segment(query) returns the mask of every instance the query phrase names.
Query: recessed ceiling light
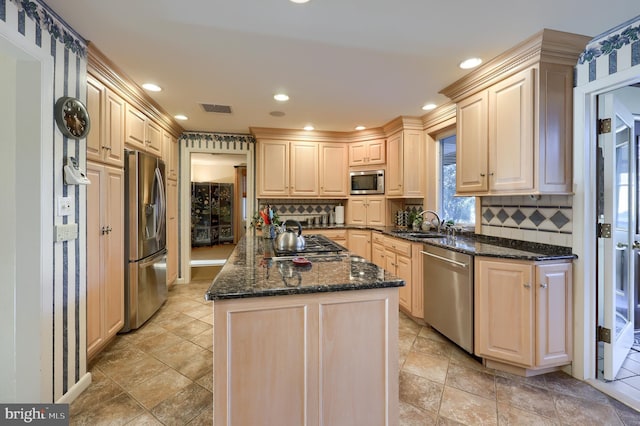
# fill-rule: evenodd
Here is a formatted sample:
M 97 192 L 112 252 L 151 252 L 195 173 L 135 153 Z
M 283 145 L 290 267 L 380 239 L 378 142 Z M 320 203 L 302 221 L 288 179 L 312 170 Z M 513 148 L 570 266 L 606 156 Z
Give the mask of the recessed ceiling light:
M 470 58 L 466 60 L 465 60 L 458 65 L 462 69 L 469 69 L 474 68 L 481 64 L 482 60 L 479 58 Z
M 299 4 L 303 4 L 308 2 L 310 0 L 290 0 L 291 2 Z
M 178 114 L 179 115 L 175 115 L 174 118 L 178 120 L 185 121 L 183 120 L 188 120 L 188 117 L 186 115 Z
M 361 125 L 358 126 L 357 127 L 356 125 L 355 130 L 359 130 L 358 131 L 366 129 L 366 127 Z
M 278 101 L 284 102 L 289 100 L 289 96 L 283 93 L 279 93 L 279 94 L 274 95 L 274 99 Z
M 422 106 L 422 110 L 428 111 L 432 110 L 436 108 L 436 105 L 432 103 L 430 103 Z
M 315 128 L 311 125 L 306 125 L 305 127 L 304 125 L 304 130 L 309 131 L 315 130 L 313 129 Z
M 151 83 L 146 83 L 142 85 L 143 88 L 149 91 L 156 92 L 158 92 L 162 90 L 163 89 L 159 86 L 155 84 Z

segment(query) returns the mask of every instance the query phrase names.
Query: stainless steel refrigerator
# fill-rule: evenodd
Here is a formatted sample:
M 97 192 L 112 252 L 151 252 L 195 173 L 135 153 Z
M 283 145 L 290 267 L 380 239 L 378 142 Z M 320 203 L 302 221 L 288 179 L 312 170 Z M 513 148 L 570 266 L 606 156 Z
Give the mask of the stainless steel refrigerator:
M 138 328 L 158 310 L 167 298 L 166 255 L 166 199 L 164 182 L 165 178 L 165 166 L 162 160 L 150 155 L 136 151 L 125 151 L 125 323 L 123 333 Z

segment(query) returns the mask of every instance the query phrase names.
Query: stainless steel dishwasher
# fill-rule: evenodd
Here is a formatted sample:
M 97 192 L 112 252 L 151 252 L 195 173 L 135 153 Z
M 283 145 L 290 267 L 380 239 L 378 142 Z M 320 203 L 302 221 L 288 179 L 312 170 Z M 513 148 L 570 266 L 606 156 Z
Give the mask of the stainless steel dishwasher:
M 423 257 L 424 307 L 424 319 L 431 326 L 468 352 L 473 354 L 473 299 L 474 288 L 473 279 L 473 256 L 447 249 L 424 244 L 422 253 Z

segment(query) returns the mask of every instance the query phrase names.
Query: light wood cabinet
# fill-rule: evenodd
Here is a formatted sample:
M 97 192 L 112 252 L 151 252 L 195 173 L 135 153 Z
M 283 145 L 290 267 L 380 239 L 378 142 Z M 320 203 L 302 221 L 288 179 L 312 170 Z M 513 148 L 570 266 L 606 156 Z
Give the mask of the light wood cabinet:
M 422 260 L 420 252 L 422 244 L 414 243 L 398 238 L 373 234 L 373 246 L 372 253 L 374 264 L 376 259 L 384 258 L 384 268 L 405 281 L 405 286 L 399 289 L 399 306 L 401 310 L 410 315 L 417 318 L 423 318 L 423 301 L 421 300 L 423 292 L 422 287 Z
M 170 285 L 174 283 L 178 276 L 178 199 L 177 180 L 166 180 L 166 204 L 167 208 L 166 217 L 166 222 L 167 262 L 167 284 Z
M 386 160 L 386 146 L 384 138 L 373 140 L 350 143 L 349 146 L 349 166 L 360 166 L 385 164 Z
M 293 142 L 277 140 L 259 140 L 258 144 L 257 167 L 257 177 L 258 195 L 262 197 L 296 197 L 300 198 L 315 197 L 319 196 L 319 178 L 319 144 L 314 142 Z M 326 179 L 330 186 L 335 184 L 334 180 Z
M 162 144 L 163 146 L 162 129 L 160 126 L 150 119 L 142 112 L 130 104 L 126 104 L 125 113 L 125 144 L 134 149 L 141 150 L 162 158 Z
M 166 171 L 166 175 L 167 179 L 172 180 L 178 180 L 178 151 L 179 147 L 176 138 L 168 132 L 164 131 L 162 132 L 163 146 L 163 158 L 165 163 Z
M 87 175 L 91 182 L 87 187 L 87 358 L 92 358 L 109 342 L 124 325 L 124 179 L 122 169 L 88 161 L 87 166 Z
M 386 216 L 386 212 L 385 197 L 375 196 L 370 197 L 362 196 L 350 197 L 347 209 L 347 223 L 353 225 L 385 226 Z
M 379 232 L 372 231 L 371 236 L 371 243 L 372 241 L 371 250 L 371 262 L 380 267 L 385 269 L 386 263 L 385 251 L 384 244 L 384 236 Z
M 119 167 L 123 167 L 124 143 L 124 119 L 125 101 L 92 76 L 87 75 L 87 109 L 93 122 L 86 140 L 86 147 L 87 159 L 98 162 L 113 165 Z
M 420 130 L 402 130 L 390 136 L 387 140 L 387 164 L 385 184 L 385 192 L 388 197 L 424 197 L 425 191 L 425 174 L 423 170 L 425 163 L 425 149 L 423 137 L 423 132 Z
M 396 287 L 356 291 L 224 300 L 214 300 L 214 391 L 215 395 L 213 411 L 215 425 L 317 425 L 321 424 L 388 425 L 397 424 L 399 414 L 398 401 L 398 316 Z
M 348 233 L 348 247 L 350 252 L 354 254 L 362 257 L 367 260 L 371 260 L 371 231 L 365 230 L 349 229 L 347 235 Z
M 347 145 L 341 143 L 321 143 L 319 146 L 319 159 L 320 181 L 319 196 L 346 197 L 349 192 L 348 157 Z
M 531 262 L 475 257 L 475 289 L 474 293 L 475 327 L 475 354 L 486 359 L 488 365 L 501 369 L 505 365 L 514 367 L 511 371 L 525 375 L 530 375 L 546 371 L 550 368 L 570 364 L 572 357 L 572 263 L 568 261 L 562 262 Z
M 457 107 L 457 193 L 467 195 L 570 194 L 572 190 L 573 71 L 575 63 L 588 39 L 583 36 L 545 29 L 480 67 L 441 91 L 455 102 Z

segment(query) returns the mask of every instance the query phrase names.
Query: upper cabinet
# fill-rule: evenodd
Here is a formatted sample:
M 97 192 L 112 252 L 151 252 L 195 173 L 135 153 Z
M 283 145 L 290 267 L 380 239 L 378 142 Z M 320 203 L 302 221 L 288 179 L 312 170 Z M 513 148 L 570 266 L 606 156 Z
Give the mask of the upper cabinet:
M 135 149 L 139 149 L 160 157 L 162 156 L 162 130 L 160 126 L 151 120 L 143 113 L 132 105 L 126 104 L 125 127 L 125 143 Z
M 303 198 L 327 197 L 334 198 L 346 198 L 348 194 L 348 153 L 346 144 L 337 142 L 295 141 L 276 139 L 262 139 L 257 139 L 257 160 L 256 164 L 257 176 L 257 193 L 259 197 L 280 197 Z
M 349 166 L 361 166 L 385 164 L 386 160 L 386 154 L 385 139 L 377 139 L 371 140 L 349 143 Z
M 426 165 L 425 158 L 425 144 L 420 122 L 416 128 L 406 128 L 409 123 L 403 122 L 403 129 L 390 135 L 387 140 L 387 160 L 385 184 L 385 192 L 388 197 L 411 197 L 420 198 L 425 196 L 425 169 Z M 409 118 L 400 118 L 405 122 Z
M 457 103 L 457 192 L 466 195 L 567 194 L 572 192 L 572 112 L 573 68 L 589 37 L 550 30 L 543 30 L 441 91 Z
M 123 99 L 114 93 L 92 76 L 87 76 L 87 109 L 92 121 L 92 127 L 87 137 L 87 159 L 106 164 L 122 167 L 124 150 L 124 117 L 125 103 Z
M 164 130 L 162 133 L 163 145 L 162 152 L 163 150 L 163 159 L 165 163 L 166 171 L 166 175 L 167 179 L 172 180 L 177 180 L 178 176 L 178 145 L 177 140 L 174 136 Z

